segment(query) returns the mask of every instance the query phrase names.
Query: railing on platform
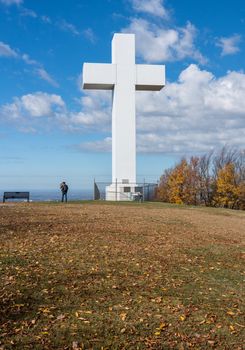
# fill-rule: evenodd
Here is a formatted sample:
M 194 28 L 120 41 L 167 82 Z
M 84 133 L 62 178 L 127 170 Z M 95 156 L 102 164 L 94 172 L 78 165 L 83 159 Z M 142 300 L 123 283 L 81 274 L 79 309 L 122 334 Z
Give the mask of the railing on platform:
M 155 199 L 156 190 L 158 185 L 157 183 L 149 183 L 145 182 L 141 183 L 138 182 L 134 184 L 130 183 L 130 184 L 115 181 L 117 182 L 112 183 L 106 182 L 98 182 L 94 179 L 94 200 L 104 200 L 127 201 L 140 201 L 138 202 L 147 201 L 151 201 Z

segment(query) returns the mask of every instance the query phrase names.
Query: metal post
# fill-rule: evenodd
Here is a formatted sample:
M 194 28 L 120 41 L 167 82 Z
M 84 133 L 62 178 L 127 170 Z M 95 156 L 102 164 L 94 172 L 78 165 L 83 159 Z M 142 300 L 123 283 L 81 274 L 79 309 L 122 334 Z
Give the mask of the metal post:
M 115 194 L 116 196 L 115 200 L 117 201 L 118 200 L 117 197 L 117 178 L 116 178 L 115 191 L 116 189 L 115 193 L 116 192 Z
M 145 199 L 145 177 L 143 180 L 143 193 L 142 200 L 144 203 Z

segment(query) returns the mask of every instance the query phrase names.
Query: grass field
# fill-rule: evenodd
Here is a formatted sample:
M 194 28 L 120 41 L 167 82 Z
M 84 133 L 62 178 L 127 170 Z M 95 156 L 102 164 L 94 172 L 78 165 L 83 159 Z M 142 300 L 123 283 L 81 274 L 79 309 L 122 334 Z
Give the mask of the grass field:
M 123 204 L 85 202 L 66 204 L 8 203 L 0 206 L 0 330 L 0 349 L 133 349 L 238 349 L 242 350 L 245 332 L 244 315 L 244 258 L 245 212 L 220 209 L 170 206 L 159 203 L 127 203 Z

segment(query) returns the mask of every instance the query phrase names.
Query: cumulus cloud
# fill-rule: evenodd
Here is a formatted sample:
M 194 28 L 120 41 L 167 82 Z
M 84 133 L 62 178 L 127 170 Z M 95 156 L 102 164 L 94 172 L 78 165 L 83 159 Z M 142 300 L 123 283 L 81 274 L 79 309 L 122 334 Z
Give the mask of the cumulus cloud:
M 173 154 L 184 155 L 202 153 L 227 144 L 241 148 L 245 148 L 245 73 L 232 71 L 217 79 L 209 70 L 200 69 L 196 64 L 191 64 L 181 72 L 176 82 L 168 82 L 165 88 L 159 92 L 136 92 L 137 120 L 137 152 Z M 80 144 L 76 149 L 94 152 L 110 151 L 111 109 L 111 93 L 104 91 L 92 91 L 86 93 L 79 102 L 79 107 L 77 111 L 70 111 L 60 96 L 41 93 L 27 95 L 15 99 L 13 103 L 3 106 L 0 110 L 3 121 L 7 119 L 15 125 L 20 118 L 22 128 L 34 127 L 36 121 L 47 117 L 52 127 L 64 129 L 68 132 L 95 133 L 104 132 L 105 136 L 101 139 Z M 46 123 L 41 122 L 38 127 L 43 128 Z
M 207 63 L 207 59 L 203 56 L 196 46 L 196 39 L 198 32 L 197 28 L 193 24 L 188 21 L 185 26 L 181 27 L 174 26 L 170 13 L 166 8 L 164 0 L 130 0 L 132 7 L 134 11 L 142 13 L 142 15 L 152 15 L 159 19 L 154 21 L 148 17 L 132 17 L 127 27 L 122 29 L 122 32 L 136 34 L 136 54 L 145 61 L 154 63 L 155 62 L 177 61 L 189 58 L 201 64 Z
M 109 132 L 110 130 L 111 118 L 111 95 L 105 92 L 95 92 L 90 95 L 85 95 L 79 102 L 79 111 L 69 111 L 61 96 L 54 94 L 50 94 L 42 92 L 36 92 L 38 93 L 28 94 L 21 97 L 14 97 L 13 102 L 4 105 L 0 107 L 0 119 L 2 123 L 6 122 L 10 123 L 21 131 L 25 130 L 36 131 L 36 127 L 40 130 L 53 127 L 62 129 L 68 132 L 80 131 L 81 132 L 87 131 L 94 132 L 92 131 Z M 44 118 L 48 119 L 47 123 L 42 122 Z
M 10 47 L 9 45 L 2 42 L 0 42 L 0 58 L 1 56 L 4 57 L 12 57 L 17 58 L 18 56 L 17 52 Z
M 3 105 L 0 109 L 0 119 L 2 123 L 6 122 L 10 123 L 15 126 L 21 131 L 27 132 L 27 131 L 36 131 L 36 119 L 49 118 L 57 118 L 62 112 L 65 108 L 65 103 L 59 95 L 43 93 L 44 92 L 39 92 L 32 94 L 28 94 L 21 97 L 15 97 L 13 102 L 8 104 Z
M 30 94 L 23 96 L 17 103 L 20 107 L 27 111 L 30 116 L 35 117 L 39 117 L 50 116 L 53 111 L 53 107 L 64 107 L 64 102 L 60 96 L 53 94 L 49 95 L 51 94 L 43 93 L 39 92 L 34 95 Z
M 81 111 L 75 112 L 70 112 L 66 119 L 66 128 L 70 130 L 85 130 L 105 132 L 109 132 L 111 128 L 111 103 L 112 99 L 110 91 L 92 91 L 87 93 L 82 97 L 80 101 L 80 105 Z
M 237 34 L 234 35 L 229 37 L 223 37 L 219 38 L 216 44 L 217 46 L 221 48 L 222 52 L 221 53 L 222 56 L 235 54 L 240 51 L 239 46 L 238 46 L 241 41 L 241 36 Z
M 150 14 L 156 16 L 166 18 L 170 17 L 169 16 L 168 12 L 166 9 L 164 5 L 163 0 L 131 0 L 133 9 L 136 11 Z
M 172 83 L 168 82 L 166 86 L 161 92 L 137 92 L 137 146 L 138 152 L 152 153 L 185 154 L 192 154 L 206 152 L 212 149 L 228 144 L 243 148 L 245 147 L 245 101 L 244 97 L 245 91 L 245 74 L 240 72 L 229 72 L 218 79 L 209 71 L 200 69 L 197 65 L 192 64 L 181 72 L 177 81 Z M 93 96 L 88 94 L 82 102 L 88 106 L 87 113 L 90 123 L 93 121 L 96 125 L 90 124 L 90 127 L 99 129 L 99 123 L 103 121 L 90 115 L 89 109 L 95 115 L 102 112 L 103 103 L 97 106 Z M 79 146 L 80 150 L 94 151 L 95 149 L 108 150 L 109 145 L 107 138 Z M 89 123 L 81 117 L 79 127 L 88 127 Z M 111 119 L 107 119 L 108 129 L 111 123 Z M 111 116 L 107 107 L 107 113 Z
M 139 151 L 150 152 L 165 152 L 169 153 L 176 152 L 185 154 L 206 151 L 216 147 L 228 144 L 232 144 L 238 147 L 245 147 L 245 102 L 243 98 L 245 91 L 245 74 L 236 72 L 229 72 L 223 77 L 216 79 L 212 73 L 204 70 L 200 70 L 197 66 L 192 64 L 180 74 L 178 81 L 175 83 L 168 83 L 165 89 L 156 94 L 152 93 L 137 93 L 137 99 L 138 129 L 139 133 L 138 142 Z
M 185 27 L 173 28 L 167 28 L 156 25 L 144 19 L 133 18 L 127 28 L 123 29 L 123 32 L 132 33 L 136 33 L 136 49 L 137 55 L 147 62 L 152 62 L 173 61 L 182 60 L 189 57 L 203 64 L 206 62 L 206 58 L 199 52 L 194 43 L 197 32 L 197 30 L 194 25 L 188 22 Z

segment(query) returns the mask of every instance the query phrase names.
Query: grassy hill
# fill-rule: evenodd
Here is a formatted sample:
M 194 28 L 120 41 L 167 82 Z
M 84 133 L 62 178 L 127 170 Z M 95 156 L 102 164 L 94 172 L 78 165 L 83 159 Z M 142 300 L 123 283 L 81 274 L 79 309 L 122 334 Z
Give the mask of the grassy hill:
M 182 207 L 153 203 L 105 203 L 86 202 L 66 204 L 22 203 L 0 205 L 0 270 L 1 274 L 0 289 L 0 349 L 180 349 L 242 349 L 245 331 L 243 302 L 244 298 L 244 255 L 245 213 L 223 209 Z

